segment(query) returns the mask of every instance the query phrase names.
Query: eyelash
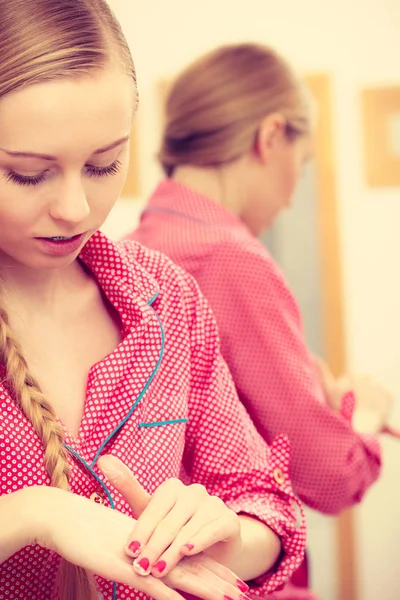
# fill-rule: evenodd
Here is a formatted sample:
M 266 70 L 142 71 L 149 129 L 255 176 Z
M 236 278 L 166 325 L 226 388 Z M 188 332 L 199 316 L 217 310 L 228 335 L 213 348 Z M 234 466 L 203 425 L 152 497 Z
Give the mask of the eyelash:
M 116 175 L 120 171 L 121 163 L 118 159 L 111 164 L 105 167 L 86 166 L 87 176 L 91 178 L 99 178 Z M 46 179 L 45 175 L 46 171 L 39 175 L 33 177 L 23 176 L 11 170 L 6 176 L 7 181 L 9 181 L 21 186 L 36 186 L 44 182 Z

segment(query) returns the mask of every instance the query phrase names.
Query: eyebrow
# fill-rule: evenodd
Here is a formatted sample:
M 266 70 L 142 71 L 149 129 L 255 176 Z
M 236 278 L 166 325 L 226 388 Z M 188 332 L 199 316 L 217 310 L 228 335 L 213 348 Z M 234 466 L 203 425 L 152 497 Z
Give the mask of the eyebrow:
M 23 158 L 38 158 L 44 160 L 53 161 L 57 160 L 57 157 L 51 155 L 39 153 L 32 152 L 16 151 L 12 151 L 1 148 L 0 149 L 4 152 L 10 156 L 14 157 Z M 128 135 L 112 143 L 93 152 L 91 156 L 102 154 L 124 143 L 129 140 L 130 135 Z

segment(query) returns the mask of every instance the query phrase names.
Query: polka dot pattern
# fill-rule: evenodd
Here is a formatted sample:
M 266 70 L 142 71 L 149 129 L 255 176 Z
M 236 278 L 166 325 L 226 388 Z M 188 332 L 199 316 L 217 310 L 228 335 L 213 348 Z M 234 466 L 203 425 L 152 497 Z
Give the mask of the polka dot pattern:
M 119 313 L 123 326 L 123 340 L 113 352 L 91 368 L 89 373 L 85 408 L 77 440 L 64 430 L 66 444 L 82 460 L 69 456 L 72 472 L 70 483 L 73 492 L 88 497 L 95 493 L 109 506 L 103 487 L 83 464 L 93 465 L 94 472 L 103 480 L 96 463 L 100 454 L 111 453 L 123 460 L 150 494 L 168 478 L 181 476 L 186 482 L 200 482 L 235 510 L 251 514 L 264 521 L 281 536 L 284 550 L 279 566 L 256 583 L 254 595 L 263 595 L 279 587 L 302 560 L 305 541 L 304 525 L 298 513 L 299 507 L 291 488 L 288 475 L 290 447 L 285 436 L 278 437 L 269 448 L 255 430 L 241 403 L 237 399 L 232 381 L 219 350 L 219 341 L 214 319 L 194 280 L 158 252 L 150 251 L 132 242 L 113 243 L 97 232 L 84 249 L 80 257 L 93 272 L 111 303 Z M 43 467 L 43 449 L 31 425 L 14 404 L 0 383 L 0 495 L 33 485 L 49 485 L 49 479 Z M 54 586 L 59 560 L 56 554 L 34 545 L 24 548 L 0 565 L 0 600 L 55 600 Z M 117 600 L 146 599 L 146 594 L 118 584 Z M 113 583 L 97 578 L 99 594 L 106 600 L 113 599 Z M 113 490 L 112 497 L 117 510 L 131 515 L 130 508 L 121 496 Z M 188 421 L 151 427 L 141 425 L 188 418 Z
M 381 465 L 381 454 L 378 439 L 356 433 L 350 426 L 355 396 L 350 392 L 344 398 L 341 412 L 335 413 L 328 407 L 312 359 L 306 346 L 298 306 L 279 269 L 265 248 L 234 215 L 207 198 L 172 180 L 165 180 L 157 188 L 149 200 L 138 227 L 129 237 L 149 247 L 163 252 L 193 276 L 213 309 L 221 335 L 221 350 L 233 376 L 240 399 L 248 411 L 261 436 L 269 443 L 281 433 L 288 435 L 292 448 L 290 475 L 295 491 L 309 507 L 333 515 L 360 501 L 368 488 L 379 476 Z

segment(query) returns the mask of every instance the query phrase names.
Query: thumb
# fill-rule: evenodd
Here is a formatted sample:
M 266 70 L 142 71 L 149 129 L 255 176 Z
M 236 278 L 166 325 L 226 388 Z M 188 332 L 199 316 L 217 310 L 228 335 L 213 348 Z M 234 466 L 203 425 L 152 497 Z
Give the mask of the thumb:
M 106 455 L 99 458 L 98 465 L 101 471 L 114 487 L 125 499 L 129 504 L 135 517 L 138 518 L 144 510 L 150 501 L 151 497 L 142 486 L 126 465 L 117 458 L 111 455 Z
M 319 357 L 313 355 L 314 363 L 316 368 L 322 384 L 323 384 L 327 392 L 330 394 L 335 387 L 335 378 L 332 373 L 331 369 L 325 361 Z

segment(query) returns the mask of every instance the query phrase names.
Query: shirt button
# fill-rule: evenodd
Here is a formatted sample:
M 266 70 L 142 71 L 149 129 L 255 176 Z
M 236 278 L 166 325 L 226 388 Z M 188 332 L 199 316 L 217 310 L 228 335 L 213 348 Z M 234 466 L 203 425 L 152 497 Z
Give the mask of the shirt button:
M 103 505 L 104 503 L 104 501 L 100 495 L 96 492 L 95 492 L 91 494 L 90 499 L 91 500 L 97 504 L 99 504 Z
M 285 477 L 283 471 L 279 468 L 275 468 L 273 472 L 273 476 L 275 480 L 278 485 L 282 485 L 285 481 Z

